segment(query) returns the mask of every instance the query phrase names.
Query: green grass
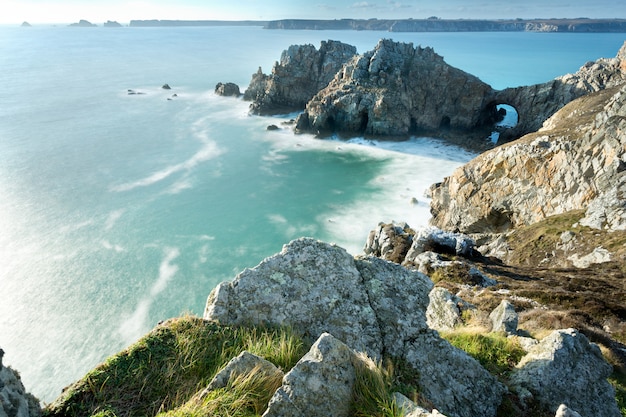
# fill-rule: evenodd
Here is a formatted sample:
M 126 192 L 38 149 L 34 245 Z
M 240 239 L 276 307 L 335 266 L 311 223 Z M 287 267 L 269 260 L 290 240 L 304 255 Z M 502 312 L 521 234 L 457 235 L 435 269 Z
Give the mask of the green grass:
M 505 334 L 493 333 L 482 334 L 460 329 L 449 332 L 440 332 L 441 336 L 453 345 L 469 354 L 477 360 L 492 374 L 501 378 L 506 377 L 525 354 L 525 352 L 516 340 L 507 338 Z
M 609 379 L 609 381 L 615 389 L 616 393 L 616 398 L 622 417 L 626 417 L 626 373 L 622 372 L 616 370 Z
M 188 316 L 169 321 L 159 326 L 125 351 L 113 356 L 70 387 L 53 403 L 44 410 L 44 416 L 97 416 L 101 417 L 118 416 L 153 416 L 161 412 L 175 409 L 183 405 L 195 394 L 207 385 L 219 369 L 244 350 L 266 358 L 280 368 L 290 370 L 308 348 L 295 333 L 287 329 L 268 329 L 220 326 L 195 317 Z

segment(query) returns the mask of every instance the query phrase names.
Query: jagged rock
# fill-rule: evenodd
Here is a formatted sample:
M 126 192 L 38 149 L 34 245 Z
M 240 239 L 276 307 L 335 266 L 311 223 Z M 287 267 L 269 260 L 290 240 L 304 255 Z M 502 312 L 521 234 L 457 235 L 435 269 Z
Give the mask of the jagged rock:
M 308 416 L 312 417 L 343 416 L 349 416 L 351 411 L 352 391 L 356 377 L 353 362 L 356 356 L 350 348 L 328 333 L 323 333 L 313 345 L 309 351 L 283 378 L 283 384 L 274 394 L 263 417 L 295 417 Z
M 313 45 L 293 45 L 283 52 L 279 62 L 275 63 L 271 75 L 264 75 L 261 68 L 253 76 L 249 86 L 244 95 L 244 99 L 252 101 L 250 108 L 252 113 L 263 115 L 286 113 L 302 110 L 310 99 L 319 91 L 325 87 L 339 70 L 341 66 L 356 54 L 356 47 L 341 42 L 329 40 L 330 41 L 322 41 L 318 51 Z
M 169 84 L 165 83 L 167 84 L 165 84 L 160 88 L 167 90 L 171 90 L 171 86 L 170 88 Z
M 489 317 L 492 323 L 492 332 L 504 332 L 510 335 L 514 335 L 517 333 L 518 319 L 518 315 L 513 305 L 507 300 L 502 300 L 500 304 L 490 313 Z
M 452 330 L 457 326 L 462 323 L 461 316 L 461 309 L 459 305 L 465 303 L 460 298 L 453 295 L 444 288 L 436 287 L 432 289 L 429 295 L 430 302 L 426 311 L 427 322 L 430 328 L 440 331 Z
M 583 97 L 567 105 L 553 116 L 541 131 L 528 135 L 513 143 L 488 151 L 457 170 L 441 183 L 431 187 L 431 224 L 446 230 L 456 230 L 466 233 L 503 232 L 519 226 L 531 224 L 550 216 L 574 210 L 587 209 L 587 218 L 602 219 L 588 224 L 611 229 L 626 229 L 626 136 L 621 133 L 626 129 L 626 85 Z
M 412 236 L 414 233 L 406 223 L 397 224 L 393 223 L 386 224 L 384 223 L 379 223 L 378 227 L 370 232 L 363 250 L 366 255 L 372 255 L 387 260 L 398 263 L 402 263 L 412 243 Z
M 407 254 L 407 258 L 410 260 L 417 254 L 430 250 L 434 251 L 438 253 L 442 253 L 466 257 L 470 257 L 474 255 L 475 242 L 468 236 L 463 234 L 447 232 L 436 228 L 430 227 L 417 230 L 412 240 L 412 244 Z
M 620 415 L 615 398 L 615 391 L 606 379 L 612 372 L 612 366 L 605 361 L 598 346 L 589 342 L 585 336 L 574 329 L 556 330 L 531 349 L 528 354 L 522 358 L 511 377 L 511 382 L 523 400 L 532 396 L 551 411 L 555 413 L 560 404 L 565 404 L 586 416 L 603 417 L 615 417 Z
M 26 391 L 17 372 L 9 367 L 3 366 L 1 362 L 4 352 L 0 348 L 0 417 L 37 417 L 41 416 L 41 408 L 38 400 L 32 395 Z
M 327 331 L 353 349 L 366 352 L 370 357 L 380 358 L 383 353 L 403 360 L 415 371 L 426 398 L 450 417 L 494 416 L 505 388 L 475 360 L 440 338 L 436 332 L 428 328 L 425 312 L 429 302 L 428 296 L 433 283 L 423 274 L 375 257 L 361 257 L 356 260 L 341 248 L 308 238 L 302 238 L 285 245 L 281 253 L 266 259 L 254 268 L 243 271 L 232 282 L 219 284 L 209 296 L 204 318 L 229 325 L 244 324 L 290 325 L 314 340 Z
M 569 408 L 564 404 L 561 404 L 557 410 L 555 416 L 556 417 L 582 417 L 579 413 Z
M 215 92 L 217 95 L 224 96 L 239 97 L 241 94 L 239 86 L 237 84 L 229 82 L 227 83 L 223 83 L 219 82 L 215 88 Z
M 485 124 L 494 124 L 496 119 L 495 109 L 485 110 L 493 90 L 476 77 L 450 66 L 430 48 L 415 47 L 410 43 L 400 43 L 387 39 L 381 39 L 373 50 L 355 57 L 342 68 L 328 86 L 309 101 L 304 112 L 297 118 L 296 131 L 317 133 L 334 132 L 359 135 L 368 134 L 382 136 L 402 136 L 420 131 L 437 131 L 448 129 L 472 130 Z
M 70 24 L 69 26 L 72 27 L 96 27 L 97 25 L 90 22 L 86 20 L 82 19 L 78 21 L 80 22 Z
M 367 352 L 371 357 L 380 357 L 382 346 L 380 328 L 374 324 L 377 320 L 353 257 L 342 248 L 314 240 L 305 238 L 295 240 L 284 246 L 281 253 L 266 259 L 253 269 L 246 269 L 231 282 L 222 282 L 210 293 L 204 317 L 227 325 L 254 324 L 288 325 L 305 332 L 305 336 L 315 341 L 323 332 L 329 332 L 354 349 Z
M 270 377 L 279 375 L 283 377 L 283 372 L 270 362 L 254 354 L 245 351 L 231 360 L 211 381 L 201 395 L 200 398 L 210 391 L 227 386 L 230 379 L 242 375 L 249 373 L 256 369 L 263 375 Z

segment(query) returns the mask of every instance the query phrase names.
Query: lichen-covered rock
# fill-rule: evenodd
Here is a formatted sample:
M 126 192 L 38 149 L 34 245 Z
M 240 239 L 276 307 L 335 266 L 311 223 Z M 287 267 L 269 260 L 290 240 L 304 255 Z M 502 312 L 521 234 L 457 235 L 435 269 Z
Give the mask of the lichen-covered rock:
M 626 228 L 626 135 L 621 134 L 626 128 L 626 85 L 583 97 L 567 105 L 550 119 L 542 130 L 482 154 L 457 170 L 442 182 L 431 188 L 431 224 L 445 230 L 460 231 L 464 233 L 504 232 L 520 226 L 535 223 L 549 216 L 582 209 L 587 210 L 586 218 L 595 220 L 580 223 L 613 230 Z
M 340 42 L 331 40 L 322 42 L 318 51 L 313 45 L 293 45 L 283 52 L 279 62 L 275 63 L 271 75 L 264 75 L 261 68 L 253 76 L 249 86 L 244 95 L 244 99 L 252 101 L 250 108 L 252 113 L 264 115 L 286 113 L 303 110 L 306 104 L 315 94 L 326 86 L 339 70 L 341 66 L 356 54 L 356 47 Z
M 405 396 L 401 394 L 396 392 L 393 396 L 393 400 L 394 400 L 398 408 L 402 410 L 404 417 L 429 417 L 433 416 L 446 417 L 446 416 L 438 412 L 438 410 L 434 409 L 431 412 L 423 408 L 418 406 L 412 401 Z
M 302 238 L 293 241 L 283 247 L 281 253 L 266 259 L 253 269 L 245 269 L 233 281 L 220 283 L 209 295 L 204 317 L 227 325 L 251 324 L 291 326 L 303 332 L 311 341 L 315 340 L 324 332 L 330 333 L 354 349 L 366 352 L 373 357 L 381 357 L 382 347 L 380 328 L 376 324 L 376 314 L 370 305 L 367 293 L 352 256 L 342 248 L 309 238 Z
M 427 330 L 411 341 L 407 342 L 404 358 L 419 374 L 420 385 L 422 389 L 422 394 L 432 402 L 437 409 L 450 416 L 468 417 L 481 416 L 495 416 L 506 389 L 495 377 L 490 374 L 474 359 L 462 351 L 452 346 L 445 340 L 439 337 L 437 332 L 433 330 Z
M 341 417 L 350 415 L 352 400 L 352 392 L 356 376 L 353 360 L 357 357 L 350 348 L 328 333 L 323 333 L 313 345 L 309 351 L 283 378 L 283 384 L 274 394 L 263 417 L 299 417 L 303 416 L 316 417 L 325 417 L 332 416 Z
M 283 376 L 283 372 L 270 362 L 258 356 L 246 351 L 231 360 L 222 370 L 218 372 L 208 385 L 201 395 L 202 398 L 205 393 L 220 388 L 226 387 L 231 379 L 240 375 L 244 375 L 256 370 L 262 375 L 269 377 Z
M 38 400 L 31 394 L 27 392 L 23 385 L 18 372 L 8 367 L 2 365 L 2 357 L 4 352 L 0 348 L 0 417 L 37 417 L 41 416 L 41 408 Z
M 437 333 L 428 328 L 425 312 L 429 302 L 428 296 L 433 284 L 425 275 L 375 257 L 361 257 L 356 260 L 341 248 L 308 238 L 301 238 L 286 245 L 280 253 L 265 260 L 255 268 L 243 271 L 232 282 L 220 284 L 209 296 L 204 318 L 226 324 L 253 324 L 290 325 L 314 340 L 327 331 L 354 350 L 366 352 L 369 356 L 378 359 L 384 354 L 403 360 L 416 374 L 427 398 L 435 407 L 451 417 L 493 416 L 500 402 L 504 387 L 473 359 L 440 338 Z
M 532 396 L 554 413 L 561 404 L 565 404 L 585 416 L 604 417 L 618 417 L 620 413 L 615 398 L 615 391 L 606 379 L 612 372 L 612 366 L 605 361 L 598 346 L 589 342 L 585 336 L 573 328 L 555 331 L 535 345 L 516 367 L 510 380 L 522 399 Z
M 508 300 L 504 300 L 490 313 L 489 317 L 492 323 L 492 332 L 504 332 L 510 335 L 514 335 L 517 333 L 518 319 L 518 315 L 513 305 Z
M 430 328 L 440 331 L 448 331 L 453 329 L 462 323 L 461 316 L 461 309 L 458 305 L 464 301 L 453 295 L 446 288 L 436 287 L 432 289 L 429 295 L 430 302 L 426 311 L 427 322 Z

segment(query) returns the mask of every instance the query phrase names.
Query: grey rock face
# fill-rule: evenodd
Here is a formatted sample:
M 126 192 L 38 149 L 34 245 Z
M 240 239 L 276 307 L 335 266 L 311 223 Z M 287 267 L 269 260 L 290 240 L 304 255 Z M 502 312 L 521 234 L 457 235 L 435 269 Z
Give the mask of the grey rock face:
M 497 332 L 504 332 L 510 335 L 514 335 L 517 334 L 518 316 L 513 305 L 508 300 L 504 300 L 490 313 L 489 317 L 492 323 L 492 331 Z
M 216 95 L 225 96 L 239 97 L 241 94 L 239 86 L 237 84 L 229 82 L 227 83 L 221 83 L 221 82 L 216 85 L 215 90 Z
M 461 310 L 459 304 L 464 302 L 444 288 L 436 287 L 432 289 L 429 295 L 430 302 L 426 311 L 427 321 L 429 327 L 435 330 L 442 331 L 452 330 L 458 325 L 462 323 L 461 316 Z
M 213 390 L 226 387 L 230 379 L 242 375 L 247 374 L 256 369 L 263 375 L 270 377 L 278 375 L 283 376 L 283 372 L 270 362 L 254 354 L 244 351 L 238 356 L 232 359 L 213 379 L 208 385 L 201 395 Z
M 311 239 L 304 238 L 288 243 L 279 254 L 266 259 L 255 268 L 243 271 L 232 282 L 220 284 L 209 296 L 204 318 L 226 324 L 256 324 L 289 325 L 303 332 L 314 340 L 327 331 L 354 350 L 366 352 L 370 357 L 380 358 L 383 353 L 406 361 L 415 371 L 427 397 L 439 410 L 452 417 L 494 416 L 505 388 L 472 358 L 441 339 L 426 323 L 426 314 L 432 282 L 422 274 L 374 257 L 352 258 L 344 249 Z
M 41 416 L 41 410 L 39 402 L 34 396 L 26 392 L 18 373 L 9 367 L 1 366 L 1 361 L 2 351 L 0 348 L 0 417 L 37 417 Z
M 351 255 L 341 248 L 311 239 L 304 238 L 295 240 L 284 246 L 280 254 L 266 259 L 253 269 L 245 269 L 233 281 L 220 283 L 209 295 L 204 317 L 225 324 L 266 324 L 291 326 L 304 332 L 311 340 L 315 340 L 324 332 L 330 333 L 354 349 L 366 352 L 373 357 L 379 357 L 382 351 L 381 334 L 376 322 L 376 315 L 369 303 L 368 296 L 362 282 L 362 278 Z
M 253 76 L 249 86 L 244 95 L 244 99 L 252 101 L 250 108 L 252 113 L 264 115 L 286 113 L 302 110 L 310 99 L 319 91 L 325 87 L 339 70 L 341 66 L 356 54 L 356 47 L 336 41 L 328 40 L 321 43 L 319 51 L 312 45 L 293 45 L 283 52 L 279 62 L 275 63 L 271 75 L 263 75 L 261 68 Z
M 606 379 L 612 373 L 612 368 L 604 359 L 597 345 L 590 343 L 586 337 L 574 329 L 556 330 L 530 349 L 529 353 L 521 359 L 510 379 L 522 398 L 531 395 L 554 413 L 562 403 L 586 416 L 607 417 L 618 417 L 620 413 L 616 403 L 614 389 Z
M 614 230 L 626 228 L 626 136 L 621 133 L 626 127 L 626 86 L 583 97 L 567 105 L 546 122 L 545 128 L 509 144 L 484 153 L 459 169 L 441 183 L 433 187 L 431 204 L 432 224 L 445 230 L 458 230 L 465 233 L 504 232 L 516 227 L 534 223 L 550 216 L 574 210 L 587 209 L 584 224 Z
M 303 416 L 318 417 L 334 416 L 341 417 L 350 415 L 353 388 L 355 380 L 355 369 L 353 363 L 356 356 L 351 349 L 328 333 L 323 333 L 309 351 L 283 379 L 283 384 L 276 392 L 270 401 L 264 417 L 299 417 Z
M 388 39 L 379 40 L 374 50 L 355 57 L 343 66 L 329 85 L 309 101 L 304 113 L 297 118 L 297 130 L 317 133 L 336 132 L 361 135 L 366 134 L 385 136 L 402 136 L 413 132 L 446 129 L 461 129 L 470 130 L 482 125 L 486 116 L 484 111 L 493 89 L 473 76 L 448 65 L 430 48 L 414 48 L 412 44 L 398 43 Z

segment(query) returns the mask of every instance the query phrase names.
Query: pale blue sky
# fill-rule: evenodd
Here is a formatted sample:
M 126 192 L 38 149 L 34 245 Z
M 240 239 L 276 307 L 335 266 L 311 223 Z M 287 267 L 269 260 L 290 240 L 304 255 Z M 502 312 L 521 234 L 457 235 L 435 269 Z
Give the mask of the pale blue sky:
M 133 19 L 173 19 L 270 20 L 290 18 L 333 19 L 346 18 L 426 18 L 432 16 L 451 19 L 458 18 L 566 18 L 583 17 L 626 18 L 626 2 L 622 0 L 414 0 L 224 0 L 29 0 L 0 0 L 0 23 L 20 23 L 25 20 L 34 23 L 71 23 L 83 18 L 98 24 L 109 19 L 125 23 Z

